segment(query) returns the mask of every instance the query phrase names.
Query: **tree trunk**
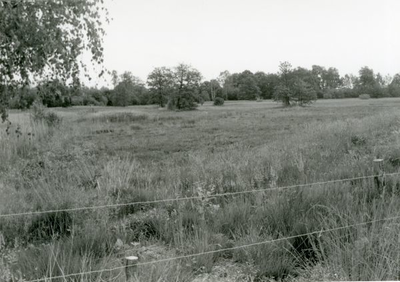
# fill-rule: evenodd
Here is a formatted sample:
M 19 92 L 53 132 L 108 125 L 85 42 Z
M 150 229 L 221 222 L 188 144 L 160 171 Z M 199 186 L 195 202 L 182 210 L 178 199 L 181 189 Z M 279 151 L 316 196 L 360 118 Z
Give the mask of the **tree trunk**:
M 160 89 L 159 96 L 159 104 L 162 109 L 164 107 L 163 98 L 162 92 Z
M 290 106 L 290 98 L 289 97 L 285 97 L 284 100 L 284 105 L 286 106 Z

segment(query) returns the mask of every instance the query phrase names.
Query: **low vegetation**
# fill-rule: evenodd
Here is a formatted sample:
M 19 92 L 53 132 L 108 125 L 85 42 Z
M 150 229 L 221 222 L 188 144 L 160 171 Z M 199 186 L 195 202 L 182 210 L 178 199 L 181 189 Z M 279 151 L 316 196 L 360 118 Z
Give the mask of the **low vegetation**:
M 233 277 L 232 267 L 239 272 L 235 279 L 247 278 L 251 281 L 268 281 L 272 278 L 291 280 L 336 280 L 397 279 L 399 266 L 398 255 L 399 220 L 381 220 L 397 216 L 400 184 L 398 176 L 387 176 L 385 194 L 372 178 L 279 190 L 273 188 L 299 184 L 374 175 L 372 160 L 376 157 L 385 158 L 384 168 L 387 173 L 399 171 L 400 116 L 397 109 L 400 102 L 394 99 L 378 101 L 354 99 L 345 101 L 319 101 L 312 107 L 287 109 L 270 102 L 227 102 L 222 109 L 207 103 L 194 112 L 170 112 L 151 107 L 107 108 L 74 107 L 69 109 L 57 108 L 52 112 L 62 121 L 55 126 L 47 121 L 48 109 L 43 109 L 45 114 L 22 112 L 11 112 L 8 123 L 0 126 L 0 153 L 2 161 L 0 165 L 0 214 L 59 209 L 70 209 L 87 206 L 123 204 L 117 207 L 0 218 L 0 281 L 10 281 L 14 278 L 29 280 L 47 277 L 66 276 L 52 281 L 124 281 L 124 270 L 100 271 L 106 269 L 123 267 L 122 256 L 138 255 L 143 262 L 222 249 L 227 251 L 138 267 L 138 281 L 195 281 L 200 277 L 211 277 L 221 270 L 220 277 Z M 233 247 L 310 233 L 312 234 L 252 247 L 228 250 Z M 193 200 L 158 203 L 145 203 L 154 200 L 180 197 L 200 197 Z M 99 272 L 82 276 L 66 278 L 68 274 L 95 270 Z M 262 190 L 233 196 L 212 197 L 216 194 Z M 142 204 L 125 205 L 134 201 Z
M 222 106 L 224 103 L 224 99 L 220 97 L 216 97 L 214 100 L 213 104 L 216 106 Z
M 209 81 L 202 81 L 202 75 L 198 70 L 184 63 L 172 68 L 162 67 L 156 68 L 149 74 L 146 82 L 135 76 L 130 72 L 125 72 L 120 75 L 114 70 L 113 75 L 113 89 L 101 88 L 74 87 L 68 86 L 60 80 L 46 80 L 39 82 L 37 87 L 30 88 L 26 86 L 14 89 L 7 107 L 14 109 L 29 109 L 35 100 L 40 100 L 46 107 L 93 106 L 124 106 L 157 104 L 162 108 L 166 106 L 172 110 L 192 110 L 205 101 L 213 101 L 217 98 L 227 100 L 266 100 L 273 99 L 287 106 L 294 105 L 308 105 L 317 99 L 335 99 L 365 97 L 366 94 L 371 98 L 400 97 L 400 74 L 384 77 L 366 66 L 360 69 L 358 76 L 349 74 L 341 76 L 336 68 L 325 68 L 314 64 L 310 70 L 300 67 L 294 68 L 287 61 L 280 64 L 278 73 L 267 74 L 263 72 L 253 73 L 247 70 L 240 73 L 231 73 L 224 71 L 216 78 Z
M 113 89 L 82 87 L 80 77 L 91 78 L 84 57 L 95 63 L 99 78 L 105 74 L 103 52 L 104 23 L 110 21 L 106 5 L 101 0 L 79 1 L 60 0 L 56 1 L 0 1 L 0 160 L 0 281 L 124 281 L 124 256 L 135 255 L 141 259 L 133 281 L 184 281 L 225 280 L 229 281 L 384 280 L 399 280 L 399 223 L 400 178 L 397 174 L 375 177 L 365 177 L 377 173 L 371 162 L 377 157 L 385 160 L 381 168 L 388 173 L 400 171 L 400 117 L 397 99 L 368 100 L 368 98 L 400 97 L 400 74 L 385 77 L 368 67 L 362 67 L 357 75 L 348 74 L 341 76 L 337 68 L 314 65 L 308 69 L 281 62 L 278 73 L 252 72 L 248 70 L 238 73 L 221 72 L 218 77 L 205 81 L 198 70 L 187 64 L 155 68 L 145 82 L 129 72 L 112 72 Z M 346 101 L 316 101 L 319 99 L 354 98 Z M 354 178 L 340 183 L 331 180 Z
M 362 94 L 358 97 L 361 99 L 370 99 L 371 98 L 369 94 Z

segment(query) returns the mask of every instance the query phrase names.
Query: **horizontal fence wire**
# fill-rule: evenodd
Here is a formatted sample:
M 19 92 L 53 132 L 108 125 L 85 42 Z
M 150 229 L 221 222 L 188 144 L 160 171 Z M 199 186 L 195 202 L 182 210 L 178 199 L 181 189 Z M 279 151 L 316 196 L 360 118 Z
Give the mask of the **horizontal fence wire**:
M 324 233 L 331 232 L 374 223 L 378 222 L 394 220 L 400 218 L 400 214 L 399 216 L 390 217 L 363 222 L 334 228 L 324 229 L 292 236 L 285 237 L 276 239 L 257 242 L 249 244 L 209 251 L 198 253 L 179 256 L 144 262 L 139 262 L 133 265 L 129 266 L 121 266 L 113 268 L 103 269 L 77 273 L 68 274 L 61 276 L 57 276 L 37 279 L 35 280 L 23 280 L 26 282 L 33 282 L 50 281 L 56 279 L 63 279 L 77 276 L 81 276 L 101 273 L 106 272 L 110 272 L 125 269 L 131 267 L 144 266 L 148 265 L 169 262 L 184 259 L 219 253 L 223 252 L 230 251 L 267 244 L 293 239 L 306 236 L 315 235 L 317 234 L 320 235 Z
M 0 218 L 23 216 L 46 214 L 52 213 L 65 212 L 71 212 L 89 210 L 93 210 L 109 208 L 129 206 L 162 203 L 183 201 L 190 200 L 200 200 L 205 198 L 209 199 L 227 196 L 233 196 L 245 194 L 263 192 L 289 189 L 329 184 L 342 182 L 346 182 L 356 180 L 369 179 L 381 176 L 383 175 L 371 175 L 369 176 L 365 176 L 349 178 L 310 183 L 278 187 L 265 188 L 261 189 L 247 190 L 242 191 L 221 193 L 212 195 L 202 196 L 196 196 L 173 198 L 152 200 L 148 201 L 142 201 L 134 202 L 92 206 L 50 210 L 25 212 L 18 213 L 0 214 Z M 400 175 L 400 172 L 396 172 L 394 173 L 388 173 L 384 175 L 386 176 Z

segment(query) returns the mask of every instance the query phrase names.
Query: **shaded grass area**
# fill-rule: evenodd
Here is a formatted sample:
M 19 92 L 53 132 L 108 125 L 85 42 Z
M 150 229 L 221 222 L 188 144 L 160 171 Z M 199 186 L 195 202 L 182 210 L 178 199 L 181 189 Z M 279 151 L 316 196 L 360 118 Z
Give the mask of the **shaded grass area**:
M 361 176 L 374 174 L 371 162 L 377 156 L 385 159 L 386 172 L 398 171 L 400 119 L 397 100 L 383 101 L 388 107 L 377 107 L 370 101 L 357 101 L 346 104 L 325 102 L 312 107 L 284 109 L 268 103 L 228 103 L 218 110 L 207 105 L 194 112 L 168 112 L 147 107 L 134 107 L 121 110 L 73 108 L 71 112 L 59 111 L 65 117 L 61 130 L 49 132 L 44 126 L 41 140 L 37 138 L 27 144 L 7 137 L 5 144 L 16 151 L 25 145 L 27 154 L 7 153 L 11 165 L 2 167 L 1 194 L 7 196 L 0 198 L 0 213 L 6 213 L 137 202 L 177 197 L 200 196 L 201 200 L 155 204 L 144 204 L 105 209 L 0 219 L 0 229 L 4 242 L 0 252 L 4 258 L 0 270 L 27 279 L 35 279 L 113 267 L 122 265 L 121 256 L 130 253 L 139 254 L 145 260 L 222 249 L 368 221 L 396 215 L 400 211 L 396 204 L 399 199 L 399 177 L 390 177 L 387 181 L 387 194 L 382 198 L 372 179 L 277 191 L 267 189 L 281 186 Z M 397 237 L 399 226 L 394 222 L 377 222 L 373 224 L 318 235 L 304 236 L 271 244 L 208 255 L 140 269 L 140 281 L 157 281 L 162 277 L 170 277 L 170 281 L 191 281 L 193 275 L 210 271 L 219 260 L 230 260 L 235 263 L 248 264 L 256 269 L 249 275 L 254 279 L 305 277 L 313 274 L 315 264 L 342 279 L 397 279 L 398 260 Z M 123 281 L 123 273 L 118 271 L 76 278 L 70 281 Z M 213 194 L 265 188 L 264 192 L 214 198 Z M 122 247 L 115 243 L 118 238 L 123 242 Z

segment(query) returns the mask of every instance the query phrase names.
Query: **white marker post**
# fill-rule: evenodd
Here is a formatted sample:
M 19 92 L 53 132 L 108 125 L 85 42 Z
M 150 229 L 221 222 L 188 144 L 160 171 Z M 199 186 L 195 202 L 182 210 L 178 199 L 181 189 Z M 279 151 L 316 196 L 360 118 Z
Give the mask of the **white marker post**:
M 126 280 L 127 282 L 131 281 L 132 278 L 135 277 L 135 276 L 137 272 L 137 265 L 139 258 L 136 256 L 128 256 L 126 257 L 125 258 L 125 270 Z

